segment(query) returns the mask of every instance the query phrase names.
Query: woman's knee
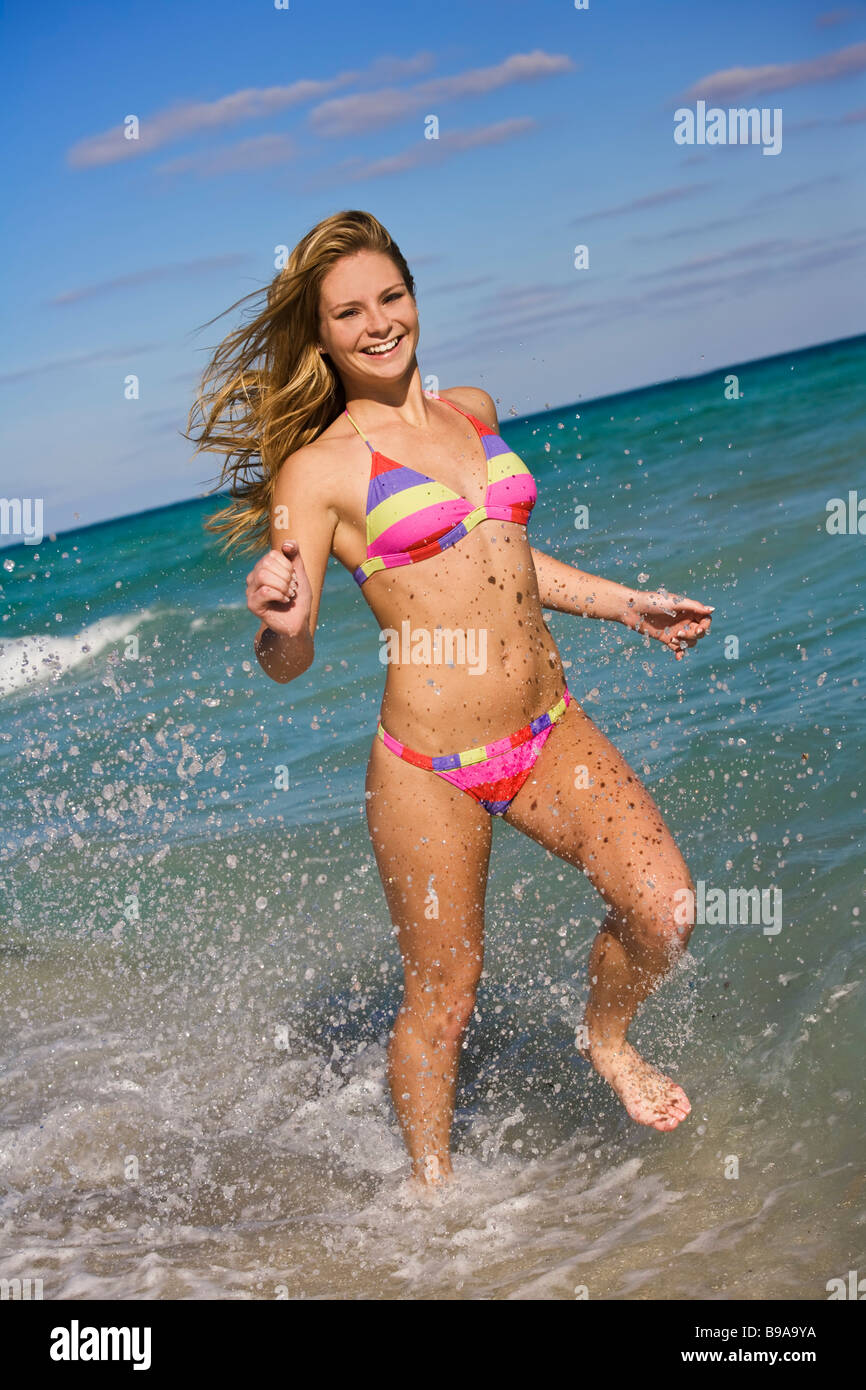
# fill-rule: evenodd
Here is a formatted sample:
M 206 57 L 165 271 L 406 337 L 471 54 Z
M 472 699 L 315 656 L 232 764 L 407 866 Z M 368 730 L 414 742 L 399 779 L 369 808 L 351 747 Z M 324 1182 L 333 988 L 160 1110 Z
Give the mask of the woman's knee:
M 401 1012 L 411 1014 L 425 1040 L 434 1045 L 458 1041 L 463 1034 L 475 1008 L 479 976 L 475 971 L 457 980 L 429 984 L 425 987 L 417 985 L 406 993 Z
M 680 869 L 644 886 L 639 897 L 627 914 L 628 929 L 639 950 L 651 956 L 660 957 L 673 964 L 686 948 L 695 923 L 695 886 L 689 870 L 683 865 Z

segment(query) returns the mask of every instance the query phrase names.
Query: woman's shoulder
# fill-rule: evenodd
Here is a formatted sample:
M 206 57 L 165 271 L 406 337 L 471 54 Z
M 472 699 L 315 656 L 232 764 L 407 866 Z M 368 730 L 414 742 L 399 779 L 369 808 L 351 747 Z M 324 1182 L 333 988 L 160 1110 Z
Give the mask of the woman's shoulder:
M 469 386 L 461 386 L 440 390 L 438 394 L 449 400 L 495 430 L 498 430 L 498 421 L 496 405 L 489 393 L 481 388 Z
M 278 470 L 274 488 L 282 495 L 302 498 L 307 502 L 325 503 L 333 508 L 340 499 L 345 497 L 347 481 L 351 479 L 354 471 L 351 463 L 347 475 L 347 456 L 345 446 L 351 436 L 357 438 L 348 421 L 341 413 L 313 439 L 300 446 L 287 456 Z M 360 481 L 361 473 L 360 467 L 357 474 Z
M 340 447 L 345 442 L 356 436 L 342 412 L 313 438 L 287 456 L 283 463 L 281 471 L 288 469 L 294 473 L 305 475 L 319 474 L 323 471 L 335 466 L 344 466 L 344 455 Z

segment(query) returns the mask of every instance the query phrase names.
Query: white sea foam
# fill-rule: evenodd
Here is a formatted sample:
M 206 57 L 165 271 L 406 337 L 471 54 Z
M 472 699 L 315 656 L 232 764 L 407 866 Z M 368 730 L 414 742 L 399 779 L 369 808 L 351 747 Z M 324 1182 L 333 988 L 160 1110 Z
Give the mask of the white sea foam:
M 145 609 L 133 615 L 99 619 L 72 636 L 57 634 L 30 634 L 0 643 L 0 695 L 9 694 L 21 688 L 61 679 L 64 674 L 81 666 L 135 631 L 141 624 L 155 616 L 151 610 Z

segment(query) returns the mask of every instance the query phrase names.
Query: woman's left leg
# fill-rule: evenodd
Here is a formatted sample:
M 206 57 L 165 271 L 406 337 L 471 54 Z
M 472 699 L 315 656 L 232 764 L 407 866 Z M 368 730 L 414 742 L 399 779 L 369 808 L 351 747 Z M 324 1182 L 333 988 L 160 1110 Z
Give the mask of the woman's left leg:
M 627 1040 L 627 1029 L 640 1003 L 654 990 L 684 949 L 694 924 L 693 900 L 680 890 L 695 891 L 692 878 L 655 802 L 621 754 L 592 721 L 575 698 L 551 732 L 530 775 L 502 818 L 556 855 L 582 869 L 608 904 L 608 914 L 592 946 L 589 964 L 591 986 L 584 1022 L 586 1030 L 581 1052 L 613 1088 L 634 1120 L 661 1130 L 673 1129 L 689 1112 L 691 1106 L 682 1088 L 642 1058 Z

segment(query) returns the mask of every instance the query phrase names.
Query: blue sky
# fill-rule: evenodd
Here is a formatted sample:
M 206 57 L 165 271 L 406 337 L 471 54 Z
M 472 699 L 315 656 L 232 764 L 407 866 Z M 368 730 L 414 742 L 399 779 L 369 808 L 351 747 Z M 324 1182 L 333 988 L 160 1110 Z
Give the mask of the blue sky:
M 217 471 L 216 455 L 197 455 L 180 435 L 206 351 L 238 320 L 231 315 L 202 331 L 199 326 L 274 276 L 274 247 L 293 243 L 320 218 L 342 208 L 368 208 L 390 229 L 416 276 L 422 331 L 418 364 L 442 386 L 482 385 L 497 399 L 501 419 L 863 332 L 866 248 L 866 3 L 838 6 L 801 0 L 660 4 L 506 0 L 423 6 L 293 0 L 284 11 L 266 3 L 190 0 L 121 5 L 82 0 L 74 6 L 7 5 L 3 22 L 5 201 L 2 241 L 5 323 L 0 369 L 5 435 L 2 494 L 43 497 L 46 534 L 200 494 Z M 676 145 L 673 111 L 701 100 L 714 107 L 782 108 L 782 150 L 766 156 L 759 145 Z M 142 122 L 138 143 L 118 137 L 130 113 Z M 140 377 L 140 400 L 124 400 L 124 378 Z M 573 267 L 577 244 L 589 246 L 589 269 Z M 438 117 L 439 141 L 424 140 L 424 120 Z

